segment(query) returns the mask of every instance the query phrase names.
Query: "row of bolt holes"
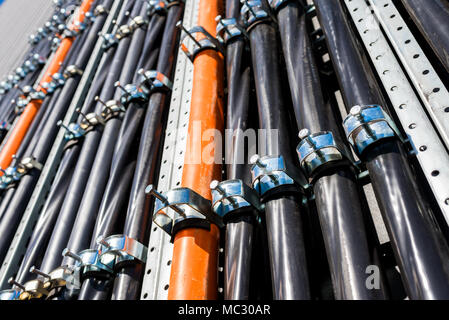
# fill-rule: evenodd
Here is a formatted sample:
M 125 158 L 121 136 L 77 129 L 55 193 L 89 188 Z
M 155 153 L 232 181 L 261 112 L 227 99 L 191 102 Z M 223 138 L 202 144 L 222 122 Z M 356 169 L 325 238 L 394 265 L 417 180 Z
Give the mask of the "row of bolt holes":
M 436 177 L 441 173 L 437 170 L 435 170 L 431 172 L 432 177 Z M 422 152 L 426 151 L 427 150 L 427 146 L 423 145 L 418 149 Z M 409 125 L 409 129 L 414 129 L 418 126 L 414 123 L 413 123 Z M 424 75 L 428 75 L 430 72 L 429 70 L 425 70 L 421 73 Z M 440 88 L 434 88 L 432 92 L 436 93 L 440 91 Z M 421 56 L 418 54 L 416 54 L 412 57 L 415 59 L 419 58 Z M 407 105 L 403 104 L 398 107 L 403 110 L 406 106 Z M 449 198 L 448 198 L 446 199 L 445 200 L 445 204 L 449 206 Z M 411 43 L 411 39 L 405 40 L 405 44 L 407 44 Z M 397 31 L 400 31 L 404 28 L 400 25 L 397 29 Z M 393 91 L 397 89 L 397 88 L 398 87 L 394 86 L 389 90 Z M 449 107 L 448 107 L 443 110 L 447 113 L 449 113 Z M 382 73 L 385 75 L 390 70 L 386 70 Z M 389 17 L 392 19 L 396 17 L 394 14 Z M 362 22 L 364 18 L 360 18 L 358 22 Z M 377 60 L 381 58 L 381 55 L 376 57 Z M 355 12 L 359 9 L 357 8 L 356 8 L 352 10 Z M 388 4 L 384 4 L 384 7 L 386 7 L 390 4 L 386 3 Z M 365 30 L 364 32 L 365 34 L 370 30 Z M 374 45 L 374 41 L 373 43 L 370 43 L 370 46 Z M 349 0 L 350 3 L 353 0 Z M 374 13 L 373 10 L 372 13 Z
M 167 283 L 164 287 L 164 290 L 168 290 L 169 286 Z M 154 252 L 155 251 L 155 247 L 151 247 L 150 250 L 150 252 Z M 145 299 L 149 296 L 148 295 L 146 292 L 143 296 L 144 300 Z M 172 261 L 170 260 L 167 261 L 167 266 L 170 266 Z M 146 273 L 148 275 L 150 274 L 152 270 L 150 269 L 148 269 Z M 155 232 L 159 229 L 156 227 L 155 227 L 153 228 L 153 232 Z
M 168 290 L 169 286 L 167 283 L 164 287 L 164 290 Z M 144 300 L 145 299 L 149 296 L 148 295 L 146 292 L 143 296 Z M 150 274 L 152 270 L 150 269 L 148 269 L 146 273 L 147 273 L 148 276 Z M 168 260 L 167 262 L 167 266 L 170 266 L 171 264 L 171 260 Z M 150 247 L 150 252 L 154 252 L 155 248 L 156 247 L 152 247 L 151 249 Z M 154 227 L 153 232 L 155 232 L 159 229 L 156 227 Z M 165 175 L 163 175 L 162 174 L 161 179 L 165 179 Z M 179 170 L 182 169 L 182 165 L 178 167 Z M 171 109 L 171 112 L 174 112 L 175 110 L 176 109 Z M 188 111 L 186 111 L 185 114 L 186 116 L 188 113 Z M 168 160 L 164 160 L 164 165 L 167 161 Z M 179 180 L 176 185 L 178 185 L 180 184 Z M 180 155 L 184 152 L 180 151 Z M 166 150 L 167 149 L 170 147 L 166 146 Z M 174 101 L 177 99 L 175 98 L 172 100 Z M 171 125 L 172 121 L 170 121 L 170 123 Z M 187 124 L 184 124 L 184 128 L 185 126 Z M 180 71 L 179 69 L 176 71 Z M 170 135 L 170 133 L 167 134 Z M 176 80 L 178 80 L 177 78 Z M 190 89 L 189 90 L 190 92 Z

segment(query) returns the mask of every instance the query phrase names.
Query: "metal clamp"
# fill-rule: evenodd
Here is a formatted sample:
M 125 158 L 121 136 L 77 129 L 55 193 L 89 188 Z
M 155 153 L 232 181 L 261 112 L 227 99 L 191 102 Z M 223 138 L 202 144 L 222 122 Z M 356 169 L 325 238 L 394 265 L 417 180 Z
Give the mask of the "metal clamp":
M 377 105 L 367 105 L 363 106 L 355 106 L 351 108 L 350 113 L 343 122 L 343 124 L 347 137 L 347 138 L 357 155 L 361 156 L 366 148 L 377 141 L 394 137 L 398 137 L 402 142 L 401 134 L 390 117 L 383 110 L 381 106 Z
M 68 288 L 79 288 L 81 284 L 79 279 L 79 275 L 75 272 L 73 266 L 59 266 L 44 277 L 48 279 L 44 282 L 43 286 L 47 291 L 51 291 L 52 289 L 66 286 Z
M 22 79 L 26 77 L 27 73 L 22 67 L 18 67 L 17 69 L 16 67 L 15 74 L 17 75 Z
M 3 174 L 0 178 L 0 190 L 4 190 L 8 188 L 12 185 L 13 185 L 21 179 L 21 174 L 17 171 L 17 167 L 15 166 L 11 166 L 4 170 L 0 168 L 0 170 Z
M 52 81 L 42 84 L 42 88 L 44 88 L 46 93 L 46 94 L 50 94 L 54 92 L 57 88 L 62 87 L 65 83 L 66 79 L 63 74 L 59 73 L 55 73 L 52 77 Z
M 133 30 L 129 26 L 125 24 L 125 25 L 120 26 L 117 31 L 116 30 L 115 37 L 119 40 L 120 40 L 130 35 L 132 35 L 131 34 Z
M 304 5 L 300 2 L 302 1 L 294 0 L 268 0 L 269 4 L 274 11 L 275 9 L 275 11 L 279 9 L 281 5 L 283 5 L 289 2 L 294 1 L 303 6 Z
M 125 108 L 122 104 L 115 100 L 110 100 L 106 102 L 103 101 L 97 96 L 96 95 L 95 100 L 103 105 L 103 109 L 101 112 L 101 117 L 106 121 L 110 120 L 110 119 L 118 117 L 120 114 L 126 112 Z
M 80 75 L 80 77 L 83 73 L 83 71 L 75 65 L 70 65 L 65 69 L 63 74 L 66 79 L 73 77 L 77 75 Z
M 20 115 L 23 111 L 26 106 L 27 106 L 30 101 L 28 98 L 24 98 L 20 97 L 17 101 L 17 102 L 14 100 L 11 101 L 12 104 L 15 104 L 14 111 L 17 114 L 15 115 Z
M 154 14 L 156 13 L 160 13 L 164 14 L 167 12 L 168 2 L 165 0 L 149 0 L 147 1 L 148 5 L 147 15 L 150 17 Z
M 109 259 L 109 260 L 101 258 L 101 252 L 95 249 L 89 249 L 83 250 L 77 254 L 72 252 L 66 248 L 63 252 L 63 256 L 69 257 L 75 260 L 74 272 L 72 273 L 79 278 L 79 282 L 82 283 L 86 278 L 94 276 L 97 277 L 102 277 L 106 278 L 110 277 L 113 272 L 114 259 Z
M 117 38 L 116 34 L 108 33 L 104 34 L 100 34 L 103 39 L 102 48 L 105 50 L 107 50 L 112 47 L 118 44 L 119 39 Z
M 223 44 L 227 43 L 231 39 L 242 36 L 247 37 L 246 31 L 240 26 L 235 18 L 223 19 L 220 15 L 216 17 L 217 26 L 216 29 L 217 39 Z
M 344 160 L 348 160 L 350 164 L 352 162 L 343 150 L 337 144 L 331 131 L 318 132 L 313 134 L 312 135 L 308 129 L 302 129 L 299 133 L 299 137 L 301 140 L 297 147 L 297 151 L 301 167 L 308 177 L 313 177 L 319 168 L 330 163 L 341 162 Z
M 270 195 L 273 190 L 277 189 L 282 186 L 293 186 L 295 191 L 302 191 L 308 188 L 309 186 L 302 172 L 294 165 L 286 161 L 283 156 L 265 156 L 260 158 L 257 154 L 251 157 L 250 161 L 253 165 L 251 169 L 253 183 L 253 187 L 259 194 L 262 197 L 270 191 Z
M 49 295 L 49 291 L 44 288 L 44 282 L 38 279 L 34 279 L 29 281 L 24 284 L 24 288 L 22 292 L 20 293 L 19 300 L 25 300 L 40 299 L 45 297 Z
M 243 22 L 247 30 L 251 29 L 256 23 L 272 19 L 270 12 L 265 10 L 261 0 L 241 0 L 242 5 L 240 13 Z
M 131 30 L 131 32 L 133 32 L 139 28 L 146 25 L 149 22 L 146 20 L 141 16 L 136 16 L 130 21 L 129 26 Z
M 84 136 L 86 132 L 82 129 L 80 125 L 76 123 L 70 123 L 68 126 L 64 125 L 62 120 L 59 120 L 57 123 L 58 126 L 62 127 L 67 131 L 64 135 L 64 139 L 68 142 L 69 141 L 75 140 L 79 140 Z
M 21 291 L 20 290 L 12 289 L 6 289 L 8 290 L 4 290 L 0 291 L 0 301 L 4 301 L 17 300 L 19 299 Z
M 34 90 L 28 94 L 29 102 L 30 102 L 38 100 L 43 100 L 45 97 L 46 96 L 45 92 L 41 91 L 36 91 Z
M 144 91 L 136 86 L 132 84 L 127 84 L 126 86 L 122 87 L 119 81 L 118 81 L 116 82 L 115 82 L 114 86 L 119 88 L 124 92 L 121 97 L 120 102 L 123 106 L 127 107 L 130 103 L 134 103 L 143 104 L 147 102 L 148 101 L 148 97 Z
M 153 70 L 146 71 L 143 69 L 139 69 L 137 74 L 141 75 L 141 81 L 139 87 L 143 89 L 147 96 L 154 92 L 158 91 L 162 91 L 164 92 L 172 90 L 173 84 L 168 77 L 161 73 L 157 71 Z
M 28 174 L 31 170 L 36 169 L 40 171 L 42 170 L 43 166 L 42 164 L 37 161 L 35 157 L 31 156 L 30 157 L 26 157 L 21 160 L 17 166 L 17 172 L 22 176 Z
M 152 185 L 148 185 L 145 190 L 146 193 L 152 195 L 156 198 L 155 207 L 155 213 L 153 216 L 153 222 L 170 235 L 173 235 L 175 225 L 183 221 L 190 219 L 199 219 L 211 222 L 220 227 L 224 226 L 222 219 L 211 210 L 211 202 L 189 188 L 175 188 L 163 194 L 159 193 Z
M 86 133 L 89 131 L 93 130 L 96 126 L 101 125 L 105 126 L 105 122 L 101 115 L 96 115 L 98 114 L 91 112 L 93 113 L 83 114 L 79 107 L 75 111 L 79 113 L 83 118 L 81 121 L 80 126 Z
M 100 16 L 98 15 L 108 14 L 109 11 L 102 5 L 101 4 L 96 6 L 93 12 L 94 16 Z
M 176 25 L 177 27 L 182 29 L 185 33 L 180 42 L 181 50 L 186 54 L 189 59 L 193 62 L 196 56 L 201 52 L 209 49 L 217 51 L 223 53 L 223 49 L 219 41 L 208 32 L 204 28 L 200 26 L 196 26 L 188 30 L 184 27 L 181 21 L 178 21 Z M 189 50 L 185 43 L 187 37 L 191 39 L 194 43 L 193 48 L 193 53 Z M 198 40 L 197 40 L 195 36 L 197 34 L 201 34 L 205 36 Z
M 224 218 L 228 217 L 231 214 L 242 208 L 254 209 L 253 212 L 263 211 L 263 206 L 259 200 L 259 196 L 256 191 L 248 186 L 241 180 L 237 179 L 233 180 L 228 180 L 220 182 L 213 180 L 210 185 L 213 200 L 212 201 L 212 207 L 215 213 Z
M 97 242 L 100 247 L 99 254 L 101 263 L 107 265 L 116 269 L 121 267 L 124 263 L 131 263 L 140 262 L 145 263 L 147 258 L 147 247 L 138 241 L 127 236 L 119 234 L 121 235 L 114 235 L 104 238 L 106 237 L 101 236 L 97 238 Z

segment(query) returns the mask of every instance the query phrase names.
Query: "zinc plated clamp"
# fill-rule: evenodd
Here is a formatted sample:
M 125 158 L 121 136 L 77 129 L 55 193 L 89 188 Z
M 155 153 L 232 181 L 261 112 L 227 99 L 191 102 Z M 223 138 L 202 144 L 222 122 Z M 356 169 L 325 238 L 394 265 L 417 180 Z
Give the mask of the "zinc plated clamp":
M 21 291 L 16 289 L 6 289 L 8 290 L 4 290 L 0 291 L 0 301 L 4 301 L 17 300 L 19 299 Z
M 219 14 L 215 19 L 217 23 L 216 31 L 217 37 L 221 44 L 225 44 L 232 39 L 243 36 L 243 37 L 247 38 L 247 34 L 244 28 L 241 26 L 239 24 L 235 18 L 229 18 L 223 19 Z
M 120 88 L 123 92 L 123 93 L 120 99 L 120 104 L 126 108 L 129 104 L 133 103 L 142 104 L 146 103 L 148 101 L 148 97 L 146 93 L 140 88 L 133 84 L 128 84 L 123 87 L 118 80 L 114 85 L 116 88 Z
M 176 188 L 162 194 L 155 190 L 152 184 L 145 188 L 145 193 L 152 195 L 156 198 L 155 205 L 155 213 L 153 216 L 153 220 L 157 226 L 173 237 L 175 233 L 183 227 L 195 224 L 196 227 L 210 228 L 210 223 L 214 223 L 220 228 L 224 226 L 221 217 L 214 213 L 211 208 L 211 201 L 202 197 L 201 195 L 188 188 Z
M 147 258 L 147 247 L 137 240 L 121 234 L 113 235 L 106 237 L 100 236 L 96 239 L 97 243 L 100 247 L 99 252 L 99 261 L 103 264 L 108 265 L 110 269 L 118 270 L 124 266 L 130 264 L 141 263 L 145 263 Z
M 291 163 L 285 160 L 282 155 L 276 156 L 268 156 L 260 157 L 257 155 L 253 155 L 249 161 L 253 164 L 251 170 L 253 187 L 258 193 L 263 203 L 267 197 L 268 197 L 279 192 L 299 192 L 303 193 L 309 186 L 301 170 Z
M 6 169 L 7 170 L 0 169 L 3 173 L 3 174 L 0 178 L 0 190 L 4 190 L 15 184 L 16 182 L 20 181 L 21 176 L 19 172 L 17 171 L 17 167 L 15 166 L 11 166 Z
M 350 113 L 345 119 L 343 123 L 347 138 L 356 153 L 361 158 L 367 147 L 381 140 L 397 137 L 403 142 L 404 142 L 400 133 L 393 121 L 387 113 L 383 111 L 382 107 L 378 105 L 367 105 L 363 106 L 355 106 L 351 108 Z
M 68 142 L 74 140 L 79 140 L 84 136 L 86 132 L 82 129 L 80 125 L 74 122 L 69 124 L 68 126 L 64 125 L 62 120 L 57 121 L 57 125 L 65 129 L 66 131 L 64 135 L 64 139 Z
M 147 96 L 154 92 L 166 92 L 172 90 L 173 84 L 168 77 L 161 73 L 155 70 L 146 71 L 143 69 L 139 69 L 137 74 L 141 75 L 141 81 L 139 86 Z
M 260 202 L 258 193 L 253 189 L 245 184 L 242 180 L 238 179 L 228 180 L 220 182 L 216 180 L 212 181 L 210 185 L 212 197 L 212 210 L 225 221 L 229 221 L 230 218 L 241 213 L 247 214 L 250 208 L 253 215 L 263 210 L 263 206 Z
M 44 298 L 50 293 L 44 287 L 44 283 L 41 279 L 36 279 L 28 281 L 23 285 L 19 283 L 12 278 L 10 278 L 9 283 L 21 289 L 19 294 L 16 300 L 34 300 Z M 31 272 L 36 273 L 33 266 L 30 271 Z
M 119 40 L 116 34 L 110 33 L 103 33 L 105 34 L 100 33 L 99 35 L 103 38 L 102 48 L 106 51 L 110 48 L 117 45 Z
M 243 22 L 247 32 L 257 24 L 266 21 L 275 20 L 270 11 L 265 9 L 263 4 L 261 0 L 241 0 L 242 5 L 240 13 L 242 22 Z
M 133 32 L 139 28 L 140 28 L 148 24 L 148 21 L 146 20 L 141 16 L 136 16 L 131 20 L 129 24 L 129 29 L 130 27 L 131 32 Z
M 335 140 L 331 131 L 323 131 L 311 134 L 308 129 L 302 129 L 298 135 L 301 140 L 297 147 L 297 151 L 301 167 L 307 176 L 313 180 L 319 172 L 332 166 L 346 164 L 354 165 L 357 168 L 351 159 L 344 150 L 344 149 L 339 146 Z
M 60 73 L 56 73 L 52 75 L 52 80 L 49 82 L 43 83 L 42 86 L 45 90 L 46 94 L 50 94 L 54 92 L 57 88 L 64 86 L 66 79 L 65 75 Z
M 83 71 L 75 65 L 70 65 L 68 66 L 67 66 L 63 73 L 64 78 L 67 79 L 68 79 L 77 75 L 79 76 L 83 75 Z
M 79 280 L 79 276 L 75 272 L 73 266 L 60 266 L 53 270 L 48 274 L 42 273 L 44 272 L 39 273 L 45 280 L 43 284 L 43 288 L 50 292 L 52 290 L 56 288 L 65 287 L 69 289 L 78 289 L 81 284 Z
M 207 50 L 214 50 L 223 54 L 223 48 L 220 42 L 202 27 L 200 26 L 196 26 L 188 30 L 183 26 L 182 21 L 178 21 L 176 26 L 184 31 L 185 35 L 181 38 L 180 45 L 182 51 L 186 54 L 189 59 L 193 62 L 196 56 L 201 52 Z M 186 38 L 190 38 L 193 42 L 193 47 L 192 52 L 190 51 L 185 43 Z M 195 38 L 197 34 L 203 35 L 200 39 Z
M 119 102 L 115 100 L 110 100 L 106 102 L 102 101 L 98 96 L 95 96 L 95 101 L 100 103 L 104 106 L 101 112 L 101 116 L 104 120 L 106 122 L 111 119 L 117 117 L 122 113 L 126 112 L 126 110 L 124 106 Z
M 77 254 L 73 253 L 67 248 L 63 250 L 62 256 L 69 257 L 75 260 L 75 264 L 73 268 L 72 279 L 70 283 L 74 285 L 74 289 L 75 288 L 79 287 L 84 280 L 90 277 L 105 278 L 105 279 L 110 278 L 113 273 L 113 268 L 114 260 L 112 259 L 101 258 L 101 251 L 94 249 L 89 249 L 83 250 Z
M 105 125 L 105 121 L 102 117 L 101 115 L 97 115 L 97 114 L 93 112 L 86 114 L 83 113 L 79 107 L 75 111 L 79 113 L 82 117 L 80 124 L 81 129 L 83 129 L 85 133 L 86 133 L 94 129 L 98 126 L 103 126 Z

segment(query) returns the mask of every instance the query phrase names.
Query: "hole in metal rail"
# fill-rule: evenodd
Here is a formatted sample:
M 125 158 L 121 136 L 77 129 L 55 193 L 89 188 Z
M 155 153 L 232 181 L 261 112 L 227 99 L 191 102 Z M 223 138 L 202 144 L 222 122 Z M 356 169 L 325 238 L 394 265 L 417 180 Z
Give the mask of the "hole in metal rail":
M 427 146 L 424 145 L 420 147 L 419 150 L 423 152 L 427 150 Z
M 418 126 L 414 123 L 413 123 L 409 125 L 410 130 L 411 129 L 414 129 Z
M 440 173 L 438 170 L 433 170 L 435 171 L 432 171 L 431 175 L 434 177 L 438 176 Z

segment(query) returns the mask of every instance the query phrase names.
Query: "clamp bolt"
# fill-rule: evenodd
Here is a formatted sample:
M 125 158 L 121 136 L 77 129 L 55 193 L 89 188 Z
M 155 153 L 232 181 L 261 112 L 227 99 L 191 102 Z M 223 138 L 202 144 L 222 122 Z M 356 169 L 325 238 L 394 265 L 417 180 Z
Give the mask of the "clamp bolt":
M 8 281 L 8 282 L 10 285 L 14 285 L 20 288 L 21 290 L 25 290 L 25 286 L 24 286 L 16 281 L 15 280 L 12 276 Z
M 32 266 L 29 271 L 32 273 L 43 276 L 44 277 L 48 279 L 51 279 L 51 276 L 49 274 L 45 273 L 38 269 L 34 266 Z
M 65 248 L 62 253 L 62 256 L 67 257 L 69 257 L 81 263 L 82 261 L 81 257 L 78 255 L 72 252 L 67 248 Z
M 198 47 L 201 47 L 201 43 L 184 27 L 181 20 L 176 23 L 176 27 L 180 28 L 187 34 L 189 38 L 193 40 Z

